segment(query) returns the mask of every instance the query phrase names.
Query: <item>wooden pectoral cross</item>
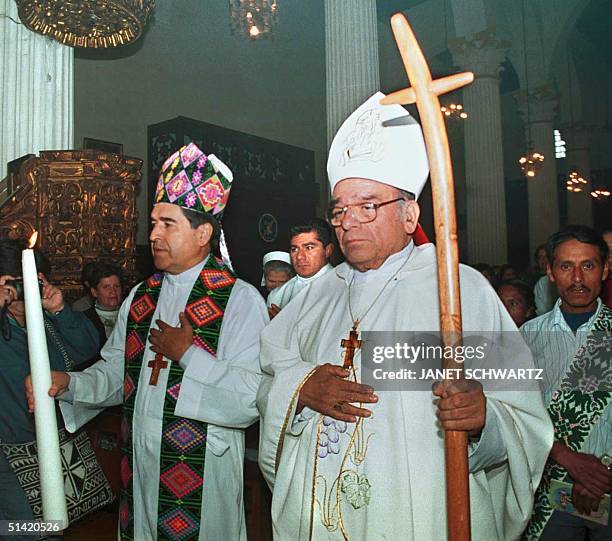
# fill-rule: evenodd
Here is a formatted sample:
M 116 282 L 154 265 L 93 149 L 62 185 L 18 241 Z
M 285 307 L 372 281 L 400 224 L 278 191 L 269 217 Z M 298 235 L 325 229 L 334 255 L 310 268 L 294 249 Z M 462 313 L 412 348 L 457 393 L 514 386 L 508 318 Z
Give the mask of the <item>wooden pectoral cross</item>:
M 362 340 L 358 340 L 359 334 L 355 327 L 350 330 L 348 339 L 341 339 L 341 347 L 345 348 L 345 353 L 343 363 L 343 368 L 348 369 L 353 368 L 353 361 L 354 355 L 356 350 L 360 348 L 362 344 Z
M 150 376 L 149 385 L 157 386 L 157 384 L 159 375 L 162 368 L 166 368 L 168 366 L 168 362 L 163 359 L 163 355 L 160 353 L 156 353 L 154 360 L 148 361 L 148 367 L 153 368 Z

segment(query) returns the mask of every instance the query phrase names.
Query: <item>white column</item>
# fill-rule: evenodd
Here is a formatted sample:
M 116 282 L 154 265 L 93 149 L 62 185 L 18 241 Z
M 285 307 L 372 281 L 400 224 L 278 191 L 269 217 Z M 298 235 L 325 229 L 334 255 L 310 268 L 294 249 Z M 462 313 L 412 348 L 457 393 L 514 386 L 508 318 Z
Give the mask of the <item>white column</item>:
M 546 86 L 533 90 L 529 95 L 529 122 L 527 116 L 527 96 L 524 91 L 518 92 L 514 96 L 521 114 L 525 123 L 526 140 L 529 144 L 530 137 L 533 144 L 533 149 L 543 154 L 545 158 L 543 166 L 535 178 L 528 180 L 528 206 L 530 254 L 534 251 L 537 246 L 546 242 L 550 235 L 559 230 L 559 213 L 556 162 L 554 148 L 553 121 L 558 104 L 558 98 L 550 87 Z
M 328 148 L 338 128 L 354 109 L 379 89 L 380 85 L 376 7 L 376 0 L 328 0 L 324 2 L 325 12 L 326 50 L 327 140 Z
M 15 0 L 0 0 L 0 166 L 0 180 L 6 176 L 6 163 L 28 153 L 37 153 L 41 150 L 52 149 L 69 149 L 73 147 L 73 49 L 29 30 L 19 22 Z
M 567 152 L 566 159 L 568 173 L 575 169 L 582 176 L 587 180 L 591 179 L 590 149 L 591 135 L 590 127 L 584 124 L 576 124 L 569 126 L 562 132 L 566 141 L 566 146 Z M 588 185 L 584 185 L 583 192 L 575 193 L 567 192 L 567 204 L 568 224 L 573 224 L 593 226 L 592 197 L 589 195 L 592 188 L 590 181 Z
M 507 232 L 500 97 L 498 76 L 501 63 L 510 44 L 497 39 L 493 32 L 489 31 L 475 38 L 454 40 L 451 48 L 454 62 L 464 70 L 475 72 L 475 82 L 463 88 L 463 105 L 469 116 L 463 123 L 465 142 L 465 168 L 467 195 L 466 219 L 467 223 L 467 258 L 471 263 L 485 262 L 491 264 L 502 264 L 507 262 Z

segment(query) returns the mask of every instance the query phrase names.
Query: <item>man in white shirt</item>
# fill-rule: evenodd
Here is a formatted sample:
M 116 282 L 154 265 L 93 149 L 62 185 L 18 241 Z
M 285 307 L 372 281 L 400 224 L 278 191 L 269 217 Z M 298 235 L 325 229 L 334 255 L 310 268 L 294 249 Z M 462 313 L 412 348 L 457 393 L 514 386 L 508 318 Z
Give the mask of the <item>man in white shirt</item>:
M 270 318 L 274 317 L 300 292 L 313 282 L 330 271 L 332 267 L 329 263 L 333 250 L 331 229 L 327 221 L 315 218 L 308 223 L 292 227 L 290 231 L 290 257 L 296 276 L 280 287 L 272 291 L 268 297 L 267 302 Z
M 610 387 L 610 342 L 612 334 L 612 310 L 606 307 L 599 298 L 602 282 L 608 274 L 608 248 L 601 235 L 587 226 L 569 226 L 551 236 L 547 244 L 549 279 L 558 291 L 560 297 L 551 311 L 523 324 L 521 332 L 532 351 L 536 366 L 543 370 L 542 388 L 544 399 L 555 427 L 555 438 L 542 482 L 538 490 L 534 512 L 525 536 L 528 541 L 576 541 L 586 539 L 604 541 L 612 538 L 612 522 L 607 527 L 590 520 L 553 509 L 549 495 L 556 485 L 571 494 L 572 506 L 583 515 L 598 514 L 598 508 L 605 494 L 612 492 L 612 406 L 612 393 Z

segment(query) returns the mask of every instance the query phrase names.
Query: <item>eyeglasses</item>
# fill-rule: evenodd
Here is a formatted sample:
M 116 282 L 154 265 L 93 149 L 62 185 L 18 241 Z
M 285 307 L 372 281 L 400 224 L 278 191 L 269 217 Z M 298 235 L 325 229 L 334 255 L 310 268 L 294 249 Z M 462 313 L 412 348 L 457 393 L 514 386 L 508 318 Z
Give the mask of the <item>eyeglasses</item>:
M 349 208 L 353 208 L 353 212 L 356 219 L 361 223 L 368 223 L 374 221 L 377 217 L 377 210 L 386 205 L 400 201 L 405 201 L 405 198 L 401 197 L 380 203 L 367 202 L 347 205 L 343 207 L 333 207 L 328 210 L 328 218 L 332 226 L 336 227 L 340 226 L 347 213 Z

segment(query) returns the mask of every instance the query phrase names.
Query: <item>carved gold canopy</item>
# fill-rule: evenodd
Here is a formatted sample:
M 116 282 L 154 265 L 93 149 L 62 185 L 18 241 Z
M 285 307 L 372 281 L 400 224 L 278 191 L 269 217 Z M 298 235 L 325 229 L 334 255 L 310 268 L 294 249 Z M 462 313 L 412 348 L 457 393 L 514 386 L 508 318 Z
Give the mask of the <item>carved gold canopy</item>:
M 38 157 L 29 158 L 21 167 L 19 183 L 10 198 L 0 208 L 0 238 L 29 238 L 35 229 L 39 234 L 38 247 L 50 258 L 53 268 L 53 279 L 65 292 L 69 299 L 81 294 L 80 275 L 83 265 L 89 261 L 102 260 L 121 266 L 128 277 L 135 274 L 135 242 L 137 215 L 136 206 L 136 190 L 141 177 L 142 160 L 93 150 L 72 150 L 68 151 L 42 151 Z

